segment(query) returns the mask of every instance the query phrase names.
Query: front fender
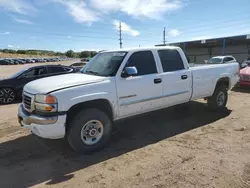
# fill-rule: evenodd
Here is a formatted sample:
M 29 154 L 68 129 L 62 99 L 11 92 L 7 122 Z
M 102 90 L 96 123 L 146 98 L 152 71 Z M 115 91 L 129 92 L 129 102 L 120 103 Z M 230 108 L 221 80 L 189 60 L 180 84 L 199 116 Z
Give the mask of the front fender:
M 117 110 L 118 112 L 117 105 L 117 100 L 116 89 L 115 84 L 112 83 L 112 80 L 111 82 L 101 83 L 97 83 L 89 85 L 82 86 L 71 88 L 66 89 L 58 91 L 52 93 L 52 95 L 56 96 L 58 100 L 58 111 L 62 111 L 66 112 L 71 108 L 76 105 L 81 103 L 102 99 L 104 99 L 108 101 L 112 109 L 113 113 L 113 117 L 117 117 Z

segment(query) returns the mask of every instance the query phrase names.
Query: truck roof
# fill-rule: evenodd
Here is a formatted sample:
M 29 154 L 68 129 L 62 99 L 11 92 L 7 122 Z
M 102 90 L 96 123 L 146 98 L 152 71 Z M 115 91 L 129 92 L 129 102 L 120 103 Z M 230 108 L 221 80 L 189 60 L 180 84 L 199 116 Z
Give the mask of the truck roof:
M 99 53 L 108 52 L 120 52 L 118 51 L 125 52 L 123 51 L 128 52 L 139 51 L 150 50 L 157 49 L 155 50 L 162 49 L 180 49 L 179 47 L 173 46 L 161 46 L 157 47 L 144 47 L 128 48 L 116 49 L 110 50 L 106 50 Z

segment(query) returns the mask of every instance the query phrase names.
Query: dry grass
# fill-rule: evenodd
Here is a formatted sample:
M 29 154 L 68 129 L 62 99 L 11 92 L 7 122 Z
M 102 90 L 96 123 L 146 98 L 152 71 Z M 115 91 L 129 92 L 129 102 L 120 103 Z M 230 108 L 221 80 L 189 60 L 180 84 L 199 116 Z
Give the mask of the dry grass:
M 0 58 L 51 58 L 56 57 L 58 56 L 54 56 L 38 55 L 32 55 L 20 54 L 6 53 L 0 52 Z

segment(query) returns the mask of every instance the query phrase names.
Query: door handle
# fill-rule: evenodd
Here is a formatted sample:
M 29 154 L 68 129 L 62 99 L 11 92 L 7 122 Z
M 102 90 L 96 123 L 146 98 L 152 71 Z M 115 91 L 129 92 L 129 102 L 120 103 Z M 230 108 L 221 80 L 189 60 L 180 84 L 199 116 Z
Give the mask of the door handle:
M 155 80 L 154 78 L 154 83 L 157 84 L 162 82 L 162 79 L 160 78 L 156 78 Z
M 187 79 L 189 77 L 186 75 L 182 75 L 181 78 L 183 80 Z

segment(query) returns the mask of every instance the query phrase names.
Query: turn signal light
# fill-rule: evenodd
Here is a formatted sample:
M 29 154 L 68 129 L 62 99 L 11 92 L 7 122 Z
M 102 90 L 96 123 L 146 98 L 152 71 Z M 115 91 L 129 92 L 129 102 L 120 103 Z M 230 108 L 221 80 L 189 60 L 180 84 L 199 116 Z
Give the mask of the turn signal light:
M 48 104 L 53 104 L 57 103 L 57 101 L 55 97 L 51 95 L 47 95 L 45 99 L 45 103 Z

